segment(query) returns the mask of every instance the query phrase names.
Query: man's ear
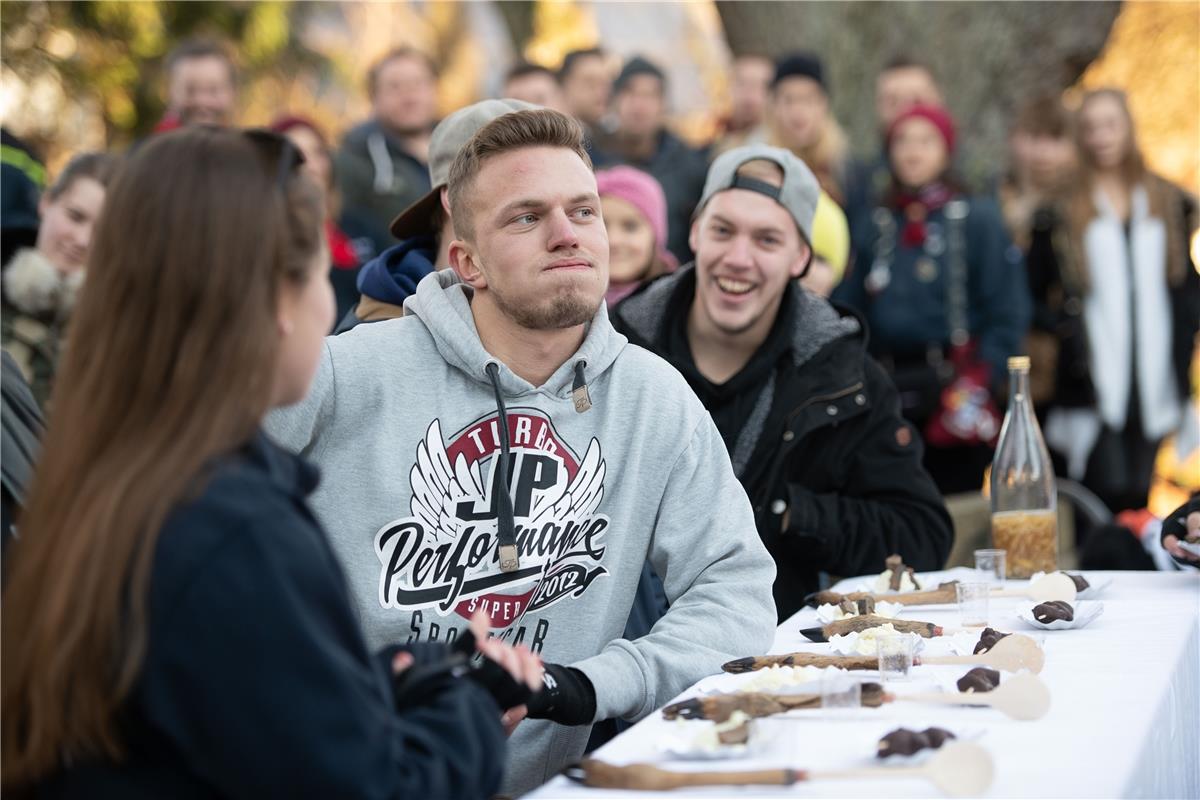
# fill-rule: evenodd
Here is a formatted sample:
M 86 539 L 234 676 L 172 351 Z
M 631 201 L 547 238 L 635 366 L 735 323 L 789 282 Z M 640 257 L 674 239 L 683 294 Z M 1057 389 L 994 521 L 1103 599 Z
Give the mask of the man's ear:
M 448 187 L 444 186 L 439 190 L 439 199 L 441 207 L 446 217 L 450 219 L 450 204 L 448 194 Z
M 790 277 L 794 279 L 800 278 L 807 272 L 812 256 L 812 250 L 808 244 L 802 242 L 800 252 L 797 258 L 793 263 L 789 271 Z
M 701 219 L 701 214 L 697 214 L 690 227 L 688 240 L 689 246 L 693 253 L 698 253 L 699 249 L 698 244 Z
M 486 277 L 480 268 L 477 256 L 469 243 L 461 239 L 455 239 L 449 246 L 448 255 L 450 266 L 459 278 L 466 284 L 477 290 L 487 288 L 487 283 Z

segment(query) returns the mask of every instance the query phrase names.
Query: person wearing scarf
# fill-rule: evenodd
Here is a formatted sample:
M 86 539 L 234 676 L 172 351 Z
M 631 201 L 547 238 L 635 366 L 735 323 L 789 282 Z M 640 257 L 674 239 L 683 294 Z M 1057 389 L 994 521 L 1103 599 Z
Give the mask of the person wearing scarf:
M 1003 396 L 1007 357 L 1018 353 L 1029 324 L 1031 303 L 1020 251 L 1012 245 L 995 202 L 988 198 L 969 196 L 949 170 L 956 143 L 955 123 L 949 113 L 939 106 L 917 105 L 900 114 L 890 125 L 886 138 L 892 181 L 880 205 L 855 223 L 853 234 L 856 256 L 853 268 L 832 297 L 864 314 L 871 332 L 870 349 L 890 371 L 900 393 L 903 413 L 925 435 L 925 463 L 944 494 L 979 490 L 999 430 L 1000 414 L 995 400 Z

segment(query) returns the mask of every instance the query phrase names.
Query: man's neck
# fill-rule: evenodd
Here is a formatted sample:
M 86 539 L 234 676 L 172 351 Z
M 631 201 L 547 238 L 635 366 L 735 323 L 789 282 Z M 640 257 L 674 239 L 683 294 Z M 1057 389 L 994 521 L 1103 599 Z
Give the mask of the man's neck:
M 379 124 L 387 134 L 398 142 L 406 153 L 423 162 L 427 162 L 431 135 L 431 130 L 426 128 L 415 130 L 403 130 L 392 128 L 380 119 Z
M 770 335 L 782 301 L 782 296 L 774 309 L 767 311 L 750 327 L 740 332 L 732 334 L 719 329 L 698 312 L 698 301 L 693 301 L 688 317 L 686 330 L 688 342 L 696 368 L 707 380 L 718 385 L 724 384 L 743 369 Z
M 507 317 L 495 305 L 477 294 L 471 305 L 472 315 L 484 349 L 506 365 L 517 375 L 536 387 L 542 386 L 581 346 L 587 331 L 586 324 L 564 329 L 533 330 L 522 327 Z

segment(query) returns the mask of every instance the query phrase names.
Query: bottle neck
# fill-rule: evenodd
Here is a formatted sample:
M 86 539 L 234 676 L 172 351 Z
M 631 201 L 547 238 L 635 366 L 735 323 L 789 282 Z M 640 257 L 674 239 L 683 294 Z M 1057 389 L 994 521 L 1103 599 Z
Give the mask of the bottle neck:
M 1029 390 L 1029 376 L 1027 370 L 1019 369 L 1012 369 L 1009 376 L 1009 399 L 1008 408 L 1013 409 L 1021 405 L 1030 405 Z

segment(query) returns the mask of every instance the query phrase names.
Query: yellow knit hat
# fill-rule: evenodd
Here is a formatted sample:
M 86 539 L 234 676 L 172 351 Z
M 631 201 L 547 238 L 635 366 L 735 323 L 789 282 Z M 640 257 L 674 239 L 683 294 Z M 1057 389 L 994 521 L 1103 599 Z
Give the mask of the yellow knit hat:
M 812 225 L 812 246 L 815 256 L 821 258 L 829 264 L 835 274 L 835 282 L 840 281 L 846 268 L 850 247 L 850 239 L 847 218 L 843 211 L 829 195 L 822 191 L 817 202 Z

